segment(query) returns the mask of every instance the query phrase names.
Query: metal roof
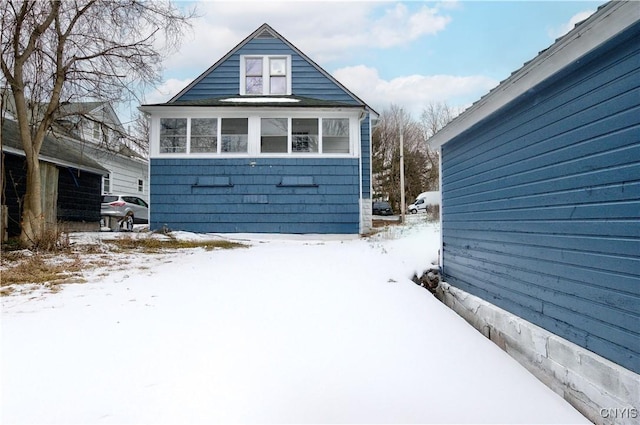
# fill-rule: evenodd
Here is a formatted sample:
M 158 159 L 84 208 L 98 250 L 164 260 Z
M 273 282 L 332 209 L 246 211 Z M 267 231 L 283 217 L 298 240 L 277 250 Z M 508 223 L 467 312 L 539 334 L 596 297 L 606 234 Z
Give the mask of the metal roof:
M 574 27 L 569 33 L 558 39 L 548 48 L 542 51 L 533 59 L 514 72 L 506 79 L 462 113 L 429 139 L 428 143 L 434 147 L 439 147 L 486 118 L 495 112 L 586 54 L 640 20 L 637 1 L 610 1 L 599 8 L 597 12 Z

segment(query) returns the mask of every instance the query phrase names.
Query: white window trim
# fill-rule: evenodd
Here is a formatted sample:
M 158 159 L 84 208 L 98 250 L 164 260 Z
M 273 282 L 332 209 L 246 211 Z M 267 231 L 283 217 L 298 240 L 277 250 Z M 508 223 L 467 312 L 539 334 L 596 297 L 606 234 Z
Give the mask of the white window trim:
M 292 94 L 291 73 L 291 55 L 240 55 L 240 95 L 253 95 L 246 93 L 246 58 L 258 58 L 262 59 L 262 65 L 263 91 L 262 95 L 267 96 L 277 96 L 290 95 Z M 286 93 L 274 94 L 270 93 L 270 59 L 286 59 Z
M 105 174 L 107 175 L 103 175 L 101 184 L 102 186 L 102 192 L 103 194 L 107 194 L 111 193 L 112 189 L 113 182 L 112 179 L 112 174 L 110 173 Z M 109 190 L 105 190 L 105 180 L 108 180 L 109 182 Z
M 150 139 L 150 158 L 245 158 L 249 157 L 280 158 L 353 158 L 360 157 L 360 123 L 359 116 L 352 111 L 295 111 L 264 111 L 245 113 L 238 111 L 211 111 L 191 110 L 172 113 L 164 112 L 160 115 L 151 118 Z M 289 131 L 287 153 L 260 153 L 261 123 L 261 118 L 287 118 Z M 349 153 L 322 153 L 322 118 L 348 118 L 350 131 L 349 138 Z M 183 153 L 160 153 L 160 118 L 187 118 L 187 151 Z M 292 152 L 291 145 L 291 127 L 293 118 L 301 118 L 320 119 L 318 124 L 319 148 L 318 153 L 300 153 Z M 222 126 L 220 121 L 224 118 L 248 118 L 248 145 L 247 152 L 236 153 L 221 152 L 221 136 Z M 190 144 L 191 122 L 192 118 L 218 118 L 217 133 L 217 148 L 215 152 L 190 153 Z
M 156 119 L 155 122 L 152 118 L 152 127 L 150 131 L 150 140 L 152 141 L 156 140 L 157 142 L 154 150 L 152 145 L 152 153 L 156 155 L 164 156 L 169 155 L 174 155 L 178 157 L 188 155 L 190 148 L 190 118 L 185 116 L 163 116 Z M 164 153 L 160 153 L 160 123 L 161 119 L 186 119 L 187 121 L 186 137 L 185 152 Z M 154 129 L 154 125 L 156 126 Z

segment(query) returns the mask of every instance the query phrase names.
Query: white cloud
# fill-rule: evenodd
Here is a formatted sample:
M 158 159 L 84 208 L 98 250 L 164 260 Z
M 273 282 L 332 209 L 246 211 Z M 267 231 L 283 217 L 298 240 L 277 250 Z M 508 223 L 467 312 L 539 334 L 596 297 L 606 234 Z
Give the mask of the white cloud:
M 586 19 L 590 16 L 596 11 L 593 10 L 587 10 L 578 13 L 572 16 L 568 22 L 559 27 L 549 30 L 549 36 L 554 39 L 561 37 L 566 34 L 575 27 L 575 25 L 581 22 Z
M 333 72 L 333 76 L 360 98 L 379 112 L 393 104 L 400 106 L 417 117 L 425 106 L 432 102 L 445 102 L 453 107 L 466 108 L 499 83 L 495 80 L 484 76 L 421 75 L 414 75 L 402 76 L 389 80 L 385 80 L 380 77 L 376 69 L 362 65 L 342 68 Z
M 437 7 L 442 9 L 451 10 L 459 9 L 461 6 L 461 4 L 459 0 L 442 0 L 436 4 Z
M 311 57 L 320 63 L 351 55 L 356 48 L 392 48 L 411 42 L 425 35 L 434 34 L 444 29 L 451 19 L 441 14 L 438 8 L 423 6 L 413 10 L 400 3 L 373 1 L 267 1 L 252 2 L 248 1 L 211 1 L 198 3 L 199 18 L 193 21 L 193 29 L 184 39 L 180 51 L 170 57 L 164 65 L 170 71 L 180 69 L 196 69 L 202 72 L 262 24 L 267 23 Z
M 184 38 L 181 50 L 165 61 L 166 75 L 176 77 L 167 81 L 156 91 L 147 95 L 147 103 L 165 102 L 185 87 L 192 79 L 182 80 L 183 76 L 196 78 L 263 23 L 267 23 L 298 48 L 327 70 L 330 62 L 352 58 L 354 52 L 367 51 L 367 55 L 377 55 L 377 51 L 401 48 L 418 39 L 444 30 L 452 19 L 443 12 L 460 6 L 456 0 L 448 0 L 428 5 L 412 3 L 408 4 L 392 1 L 277 1 L 211 1 L 198 3 L 200 18 L 193 21 L 193 30 Z M 362 65 L 338 69 L 332 74 L 358 96 L 380 112 L 393 103 L 419 114 L 424 106 L 432 101 L 444 101 L 453 106 L 460 107 L 467 106 L 496 85 L 497 81 L 482 76 L 408 75 L 386 80 L 382 79 L 375 68 Z
M 430 8 L 423 6 L 417 13 L 411 14 L 405 4 L 397 3 L 394 8 L 387 9 L 383 17 L 373 22 L 370 32 L 370 36 L 375 42 L 374 44 L 383 48 L 388 48 L 404 44 L 408 41 L 416 39 L 423 35 L 434 34 L 444 29 L 449 22 L 451 18 L 438 15 L 438 10 L 434 8 Z

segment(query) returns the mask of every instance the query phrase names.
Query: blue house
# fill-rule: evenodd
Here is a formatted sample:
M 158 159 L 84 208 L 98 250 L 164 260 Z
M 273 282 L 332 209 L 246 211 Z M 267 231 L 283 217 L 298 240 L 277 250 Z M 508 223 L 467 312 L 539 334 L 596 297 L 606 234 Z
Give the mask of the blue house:
M 625 423 L 638 417 L 640 358 L 640 5 L 636 2 L 612 1 L 600 7 L 598 11 L 518 70 L 430 139 L 441 152 L 442 229 L 441 268 L 446 285 L 442 299 L 517 358 L 528 360 L 529 367 L 597 423 Z M 597 411 L 601 408 L 636 408 L 633 418 L 612 417 L 609 410 Z
M 305 233 L 355 234 L 367 232 L 371 226 L 371 119 L 377 116 L 373 110 L 267 24 L 264 24 L 208 69 L 167 103 L 140 107 L 150 116 L 150 224 L 152 229 L 162 228 L 199 232 Z

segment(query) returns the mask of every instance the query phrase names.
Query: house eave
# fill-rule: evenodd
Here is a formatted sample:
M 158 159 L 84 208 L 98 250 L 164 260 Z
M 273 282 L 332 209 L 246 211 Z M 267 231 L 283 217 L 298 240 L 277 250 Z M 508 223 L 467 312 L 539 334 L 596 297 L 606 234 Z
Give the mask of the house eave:
M 69 162 L 56 158 L 51 157 L 44 155 L 39 155 L 39 160 L 57 165 L 64 167 L 76 169 L 100 175 L 108 175 L 108 169 L 100 169 L 92 167 Z M 4 146 L 2 151 L 19 156 L 26 157 L 25 152 L 22 150 L 7 146 Z
M 161 105 L 143 105 L 139 107 L 139 110 L 145 113 L 156 115 L 160 115 L 172 112 L 179 111 L 181 115 L 193 113 L 201 113 L 204 111 L 214 111 L 220 114 L 236 114 L 240 112 L 244 114 L 258 114 L 266 112 L 285 111 L 289 112 L 308 111 L 312 110 L 315 112 L 350 112 L 357 113 L 367 110 L 363 106 L 359 105 L 326 106 L 322 107 L 316 106 L 303 106 L 285 105 L 281 106 L 267 105 L 263 106 L 251 105 L 208 106 L 195 106 L 191 105 L 187 106 L 181 106 L 169 104 L 163 104 Z
M 518 70 L 484 96 L 429 139 L 429 144 L 436 149 L 472 127 L 531 89 L 615 36 L 638 21 L 638 7 L 636 1 L 611 1 L 603 6 L 594 14 Z

